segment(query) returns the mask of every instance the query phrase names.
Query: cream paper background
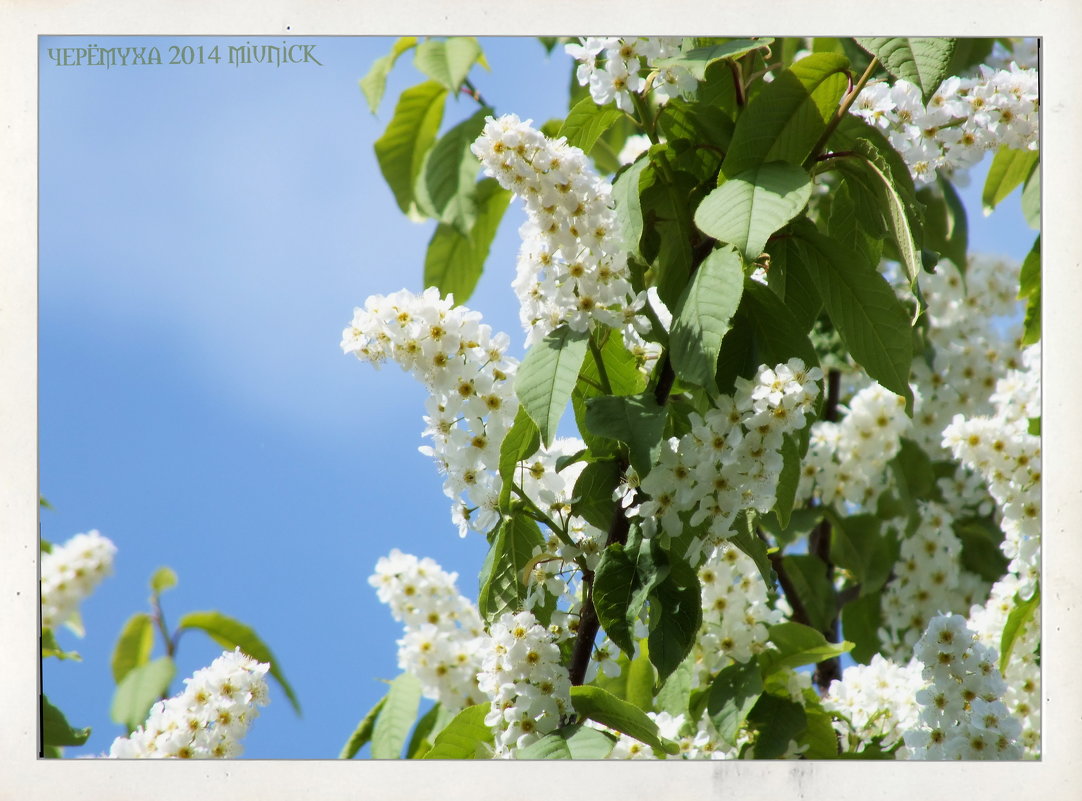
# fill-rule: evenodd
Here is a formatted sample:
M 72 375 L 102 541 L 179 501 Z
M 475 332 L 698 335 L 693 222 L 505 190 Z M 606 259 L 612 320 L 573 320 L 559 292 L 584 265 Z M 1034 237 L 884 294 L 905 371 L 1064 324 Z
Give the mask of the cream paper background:
M 752 2 L 551 0 L 487 2 L 472 0 L 398 0 L 392 3 L 284 0 L 237 2 L 114 0 L 0 0 L 0 392 L 0 801 L 72 798 L 86 800 L 225 798 L 296 799 L 379 798 L 414 799 L 741 799 L 823 798 L 840 801 L 892 798 L 1070 799 L 1082 793 L 1082 683 L 1076 678 L 1082 670 L 1079 570 L 1082 566 L 1082 414 L 1073 396 L 1081 392 L 1082 258 L 1079 254 L 1082 113 L 1077 47 L 1082 38 L 1082 4 L 1078 0 L 860 3 L 799 0 Z M 457 763 L 300 761 L 136 762 L 36 759 L 38 714 L 37 543 L 37 80 L 39 35 L 83 34 L 291 36 L 435 34 L 552 35 L 585 33 L 679 35 L 1022 35 L 1043 37 L 1042 89 L 1043 287 L 1044 574 L 1043 583 L 1043 759 L 1040 763 L 718 762 Z

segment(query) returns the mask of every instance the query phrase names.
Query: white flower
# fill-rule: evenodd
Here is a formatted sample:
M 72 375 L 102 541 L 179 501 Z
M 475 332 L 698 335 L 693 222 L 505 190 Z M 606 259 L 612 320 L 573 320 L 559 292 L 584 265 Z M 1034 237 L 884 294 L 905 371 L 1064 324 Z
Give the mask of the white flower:
M 107 575 L 111 574 L 116 548 L 114 544 L 96 530 L 78 534 L 61 545 L 54 545 L 50 552 L 41 555 L 41 608 L 43 628 L 53 628 L 73 620 L 78 615 L 78 607 Z

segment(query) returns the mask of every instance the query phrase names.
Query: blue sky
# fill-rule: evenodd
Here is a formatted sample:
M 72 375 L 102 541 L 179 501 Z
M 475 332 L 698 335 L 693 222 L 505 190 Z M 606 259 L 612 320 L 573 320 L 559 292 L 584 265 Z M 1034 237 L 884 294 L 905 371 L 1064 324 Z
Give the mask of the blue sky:
M 279 688 L 246 739 L 247 757 L 334 758 L 357 722 L 397 673 L 394 641 L 401 632 L 366 582 L 376 560 L 393 547 L 430 557 L 460 574 L 459 589 L 473 598 L 485 542 L 457 537 L 434 465 L 420 453 L 424 390 L 391 365 L 377 372 L 339 351 L 341 330 L 368 294 L 419 288 L 430 225 L 411 224 L 399 211 L 378 170 L 372 149 L 401 90 L 423 79 L 405 56 L 392 74 L 378 118 L 371 115 L 356 83 L 393 40 L 372 38 L 308 38 L 323 65 L 57 67 L 45 55 L 49 47 L 135 45 L 132 39 L 42 38 L 40 73 L 40 476 L 42 492 L 56 509 L 41 513 L 42 536 L 56 543 L 95 527 L 118 545 L 116 571 L 83 606 L 85 640 L 61 631 L 61 643 L 82 653 L 83 661 L 45 664 L 44 690 L 74 724 L 95 729 L 84 753 L 102 753 L 121 729 L 109 720 L 111 649 L 126 618 L 147 608 L 148 578 L 162 564 L 176 569 L 181 583 L 163 599 L 168 622 L 191 610 L 217 609 L 254 627 L 274 651 L 305 708 L 297 719 Z M 539 122 L 565 114 L 570 62 L 527 38 L 483 41 L 492 73 L 476 68 L 472 78 L 490 105 Z M 511 280 L 521 215 L 516 203 L 505 219 L 471 306 L 522 348 Z M 1023 259 L 1035 236 L 1022 222 L 1017 192 L 987 220 L 979 213 L 980 168 L 966 195 L 973 248 Z M 221 650 L 193 632 L 181 639 L 176 686 Z M 282 39 L 140 39 L 138 44 L 212 46 Z M 473 113 L 472 101 L 465 98 L 449 106 L 444 127 Z

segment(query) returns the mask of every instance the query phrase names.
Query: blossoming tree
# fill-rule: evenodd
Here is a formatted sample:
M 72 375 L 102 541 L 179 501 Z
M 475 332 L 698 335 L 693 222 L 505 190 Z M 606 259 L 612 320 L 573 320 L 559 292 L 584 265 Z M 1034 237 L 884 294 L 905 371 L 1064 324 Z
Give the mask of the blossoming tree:
M 391 549 L 369 581 L 403 627 L 397 655 L 402 673 L 349 737 L 341 756 L 352 757 L 370 741 L 374 758 L 799 758 L 1020 759 L 1040 756 L 1040 236 L 1022 266 L 971 252 L 956 183 L 985 156 L 992 160 L 982 200 L 990 208 L 1021 186 L 1026 219 L 1039 231 L 1037 56 L 1032 41 L 910 38 L 826 39 L 591 38 L 542 42 L 574 57 L 574 80 L 567 116 L 538 125 L 485 103 L 468 76 L 485 58 L 476 39 L 403 37 L 360 83 L 374 111 L 395 61 L 409 51 L 428 80 L 403 92 L 374 151 L 398 206 L 413 218 L 437 220 L 423 268 L 425 290 L 368 297 L 343 333 L 342 350 L 374 365 L 393 360 L 427 387 L 423 449 L 443 476 L 452 529 L 490 544 L 477 582 L 462 583 L 430 559 Z M 265 645 L 219 620 L 190 619 L 232 649 L 113 745 L 113 756 L 229 756 L 265 694 L 264 672 L 284 681 Z M 511 272 L 485 260 L 504 212 L 515 201 L 526 211 L 512 285 L 519 300 L 525 356 L 512 358 L 510 334 L 493 331 L 467 303 L 483 269 Z M 471 115 L 440 132 L 446 98 L 462 94 L 477 102 Z M 51 621 L 72 605 L 44 587 Z M 422 696 L 435 703 L 418 719 Z

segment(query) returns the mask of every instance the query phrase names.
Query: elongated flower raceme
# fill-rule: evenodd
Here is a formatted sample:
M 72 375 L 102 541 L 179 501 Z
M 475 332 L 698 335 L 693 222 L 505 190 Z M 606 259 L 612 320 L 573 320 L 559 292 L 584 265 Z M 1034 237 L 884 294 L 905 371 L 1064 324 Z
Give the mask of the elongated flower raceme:
M 40 580 L 42 623 L 42 628 L 54 628 L 71 620 L 77 615 L 79 605 L 112 570 L 116 548 L 114 544 L 95 530 L 85 533 L 77 534 L 62 545 L 54 546 L 51 552 L 42 555 Z
M 241 741 L 258 713 L 258 707 L 268 703 L 268 690 L 265 676 L 270 666 L 245 655 L 238 648 L 232 652 L 225 652 L 208 667 L 199 670 L 185 681 L 185 690 L 177 696 L 158 702 L 152 707 L 146 723 L 129 736 L 114 739 L 108 757 L 113 758 L 228 758 L 239 756 L 242 751 Z
M 455 306 L 451 297 L 441 298 L 437 289 L 429 288 L 419 295 L 403 290 L 387 296 L 369 296 L 363 308 L 356 308 L 351 325 L 343 331 L 342 349 L 375 366 L 390 358 L 430 389 L 424 435 L 431 437 L 434 444 L 420 449 L 434 459 L 445 476 L 444 493 L 453 500 L 452 517 L 463 537 L 470 530 L 488 532 L 498 520 L 499 479 L 497 474 L 500 444 L 513 422 L 518 405 L 511 383 L 518 363 L 505 355 L 510 339 L 481 322 L 481 314 L 462 306 Z
M 649 329 L 648 318 L 639 313 L 646 300 L 644 294 L 636 296 L 629 279 L 625 245 L 620 234 L 612 198 L 612 186 L 593 170 L 585 154 L 562 138 L 552 140 L 513 114 L 487 120 L 483 133 L 471 147 L 488 174 L 524 200 L 527 220 L 519 230 L 522 241 L 513 287 L 520 301 L 520 316 L 529 346 L 563 323 L 578 331 L 587 331 L 593 321 L 622 330 L 629 350 L 642 353 L 646 345 L 639 335 Z

